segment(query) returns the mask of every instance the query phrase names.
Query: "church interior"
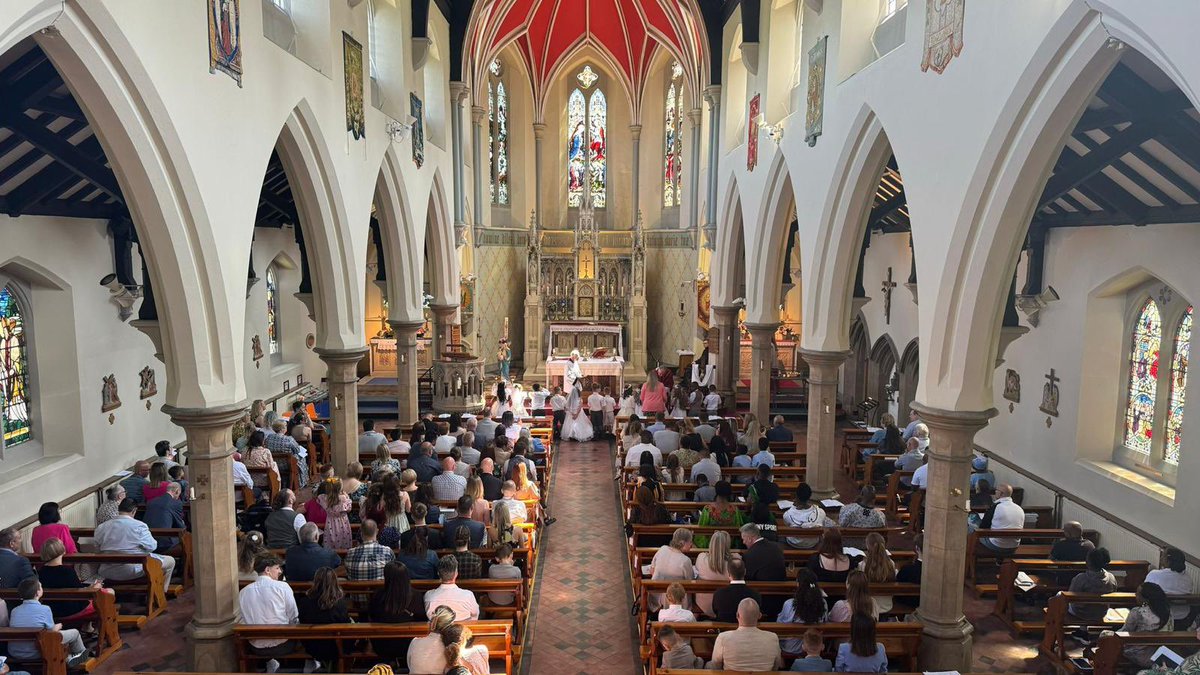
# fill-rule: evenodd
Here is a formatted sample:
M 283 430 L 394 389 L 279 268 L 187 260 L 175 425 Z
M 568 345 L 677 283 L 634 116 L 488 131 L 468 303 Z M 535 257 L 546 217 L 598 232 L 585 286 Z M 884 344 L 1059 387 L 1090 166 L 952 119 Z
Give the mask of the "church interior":
M 1192 41 L 1200 4 L 1179 0 L 133 0 L 4 0 L 0 5 L 0 506 L 0 673 L 249 672 L 734 674 L 747 672 L 1200 673 L 1200 502 L 1200 435 L 1190 430 L 1188 361 L 1194 301 L 1200 298 L 1200 50 Z

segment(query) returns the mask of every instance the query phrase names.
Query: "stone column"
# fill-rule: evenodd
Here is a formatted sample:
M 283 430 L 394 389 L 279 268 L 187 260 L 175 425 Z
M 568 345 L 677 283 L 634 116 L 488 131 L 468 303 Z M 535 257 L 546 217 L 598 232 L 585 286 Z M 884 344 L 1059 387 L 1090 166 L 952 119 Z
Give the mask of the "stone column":
M 740 373 L 740 332 L 738 328 L 739 307 L 733 306 L 718 306 L 714 305 L 710 307 L 714 323 L 718 330 L 718 346 L 716 380 L 718 391 L 729 410 L 735 409 L 737 383 Z
M 692 223 L 688 226 L 696 228 L 695 246 L 700 246 L 700 237 L 699 226 L 701 219 L 699 212 L 700 197 L 699 188 L 701 137 L 703 110 L 700 106 L 689 110 L 688 115 L 691 133 L 688 175 L 689 183 L 688 189 L 689 207 Z
M 717 228 L 718 172 L 720 154 L 720 113 L 721 85 L 713 85 L 705 88 L 705 98 L 709 102 L 710 120 L 707 209 L 704 228 L 706 236 L 706 246 L 711 250 L 715 248 Z
M 194 672 L 230 672 L 236 669 L 237 660 L 232 638 L 233 627 L 238 622 L 236 544 L 234 533 L 237 529 L 234 505 L 232 462 L 230 458 L 234 451 L 231 433 L 232 424 L 246 411 L 246 405 L 233 405 L 210 408 L 181 408 L 165 405 L 162 410 L 171 417 L 172 422 L 184 429 L 187 441 L 188 473 L 193 494 L 189 505 L 192 530 L 198 544 L 193 550 L 194 580 L 194 610 L 187 628 L 189 669 Z
M 632 144 L 632 188 L 631 193 L 632 209 L 631 226 L 636 226 L 639 218 L 640 210 L 640 139 L 642 128 L 641 124 L 634 124 L 629 126 Z
M 409 322 L 389 321 L 396 337 L 397 345 L 397 386 L 398 420 L 402 427 L 410 426 L 419 419 L 419 374 L 417 364 L 417 332 L 424 323 L 420 321 Z
M 746 327 L 751 332 L 752 344 L 750 402 L 750 410 L 761 423 L 770 418 L 771 376 L 775 359 L 774 336 L 779 327 L 778 323 L 756 324 L 747 323 Z
M 534 135 L 535 200 L 535 216 L 539 225 L 544 224 L 543 212 L 543 141 L 547 126 L 543 123 L 533 123 L 532 127 Z M 534 227 L 536 223 L 530 223 L 530 228 Z M 526 336 L 527 341 L 529 334 L 527 331 Z M 530 365 L 526 365 L 527 370 Z
M 932 408 L 915 401 L 912 405 L 930 430 L 928 484 L 926 492 L 923 549 L 923 579 L 943 582 L 922 584 L 920 606 L 915 615 L 924 626 L 920 655 L 920 668 L 926 671 L 955 670 L 966 673 L 972 666 L 972 627 L 963 614 L 963 584 L 965 568 L 967 536 L 967 500 L 974 436 L 996 413 L 995 408 L 984 411 L 951 411 Z
M 469 90 L 463 82 L 453 80 L 450 84 L 453 170 L 454 210 L 454 224 L 457 246 L 462 246 L 465 242 L 467 227 L 465 216 L 466 201 L 464 176 L 465 156 L 463 145 L 463 117 L 462 104 L 469 94 Z
M 833 482 L 836 461 L 835 440 L 837 395 L 839 380 L 839 366 L 852 353 L 848 351 L 820 351 L 801 349 L 801 355 L 809 367 L 806 466 L 806 482 L 812 487 L 814 497 L 821 499 L 834 498 L 838 495 Z M 768 422 L 760 420 L 765 426 Z
M 485 190 L 488 184 L 484 179 L 483 152 L 484 136 L 482 132 L 482 126 L 487 114 L 487 109 L 480 106 L 472 106 L 472 128 L 474 200 L 473 208 L 474 214 L 474 225 L 481 228 L 484 223 L 484 216 Z
M 314 350 L 327 366 L 327 387 L 330 405 L 330 422 L 331 462 L 339 473 L 344 470 L 348 463 L 358 459 L 358 423 L 357 366 L 369 351 L 367 347 L 344 349 L 334 349 L 318 348 Z
M 458 305 L 443 305 L 431 304 L 430 308 L 433 314 L 433 349 L 433 360 L 441 359 L 445 352 L 445 348 L 450 338 L 451 332 L 451 327 L 455 322 Z

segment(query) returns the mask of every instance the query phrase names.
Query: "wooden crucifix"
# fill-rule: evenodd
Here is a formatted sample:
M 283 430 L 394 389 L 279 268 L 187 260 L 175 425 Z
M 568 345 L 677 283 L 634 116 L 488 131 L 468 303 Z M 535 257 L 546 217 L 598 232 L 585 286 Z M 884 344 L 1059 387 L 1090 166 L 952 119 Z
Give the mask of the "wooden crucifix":
M 887 272 L 887 276 L 882 285 L 882 290 L 884 294 L 884 303 L 885 323 L 890 325 L 890 315 L 893 289 L 898 286 L 893 280 L 893 267 L 888 267 Z

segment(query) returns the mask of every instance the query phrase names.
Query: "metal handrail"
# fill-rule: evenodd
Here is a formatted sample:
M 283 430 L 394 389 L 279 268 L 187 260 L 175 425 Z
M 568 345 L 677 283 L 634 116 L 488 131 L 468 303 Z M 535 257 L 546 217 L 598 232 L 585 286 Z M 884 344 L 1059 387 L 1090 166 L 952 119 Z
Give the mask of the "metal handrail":
M 995 461 L 1044 487 L 1055 495 L 1055 519 L 1061 522 L 1062 512 L 1062 502 L 1066 499 L 1108 521 L 1161 548 L 1173 547 L 1183 549 L 1179 546 L 1168 542 L 1147 532 L 1123 519 L 1075 495 L 1064 493 L 1061 488 L 1032 473 L 1009 460 L 977 444 L 974 448 L 991 461 Z M 1184 551 L 1185 559 L 1194 566 L 1200 566 L 1200 557 Z

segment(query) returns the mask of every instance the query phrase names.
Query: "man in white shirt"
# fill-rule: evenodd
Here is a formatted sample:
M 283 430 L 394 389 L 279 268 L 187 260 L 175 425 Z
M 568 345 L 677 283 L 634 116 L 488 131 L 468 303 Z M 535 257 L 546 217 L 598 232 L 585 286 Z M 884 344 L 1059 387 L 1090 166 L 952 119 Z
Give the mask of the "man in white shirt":
M 455 621 L 478 620 L 480 612 L 480 608 L 473 592 L 459 588 L 456 584 L 458 573 L 458 565 L 457 560 L 452 554 L 441 557 L 438 563 L 438 572 L 441 585 L 437 588 L 427 592 L 424 596 L 424 604 L 427 615 L 431 615 L 437 607 L 444 606 L 452 610 L 455 615 Z
M 605 436 L 604 417 L 604 397 L 597 388 L 593 388 L 587 398 L 587 405 L 589 413 L 589 417 L 592 423 L 595 434 L 595 438 L 601 438 Z
M 766 465 L 773 468 L 775 465 L 775 457 L 770 451 L 770 442 L 764 437 L 760 437 L 757 441 L 757 451 L 751 459 L 751 467 L 755 468 L 761 465 Z
M 717 392 L 715 385 L 709 385 L 708 392 L 703 399 L 704 408 L 710 415 L 718 413 L 722 404 L 721 396 Z
M 515 499 L 516 489 L 515 483 L 511 480 L 505 480 L 501 489 L 503 498 L 494 502 L 493 507 L 497 504 L 504 503 L 508 508 L 510 519 L 513 523 L 526 522 L 528 519 L 528 512 L 525 502 Z
M 737 611 L 738 629 L 731 631 L 724 631 L 718 634 L 713 647 L 713 659 L 708 663 L 708 668 L 713 670 L 762 671 L 781 670 L 783 665 L 779 638 L 773 633 L 756 628 L 761 614 L 758 603 L 752 598 L 745 598 L 739 603 Z
M 1184 553 L 1178 548 L 1168 548 L 1163 551 L 1162 558 L 1162 568 L 1150 572 L 1146 577 L 1145 582 L 1158 584 L 1168 596 L 1193 594 L 1193 584 L 1190 578 L 1186 573 L 1186 561 Z M 1176 622 L 1176 630 L 1181 626 L 1179 622 L 1188 617 L 1191 608 L 1185 603 L 1171 603 L 1171 615 Z
M 695 482 L 698 475 L 703 474 L 708 477 L 710 483 L 714 485 L 721 480 L 721 468 L 719 464 L 711 458 L 711 452 L 705 447 L 700 450 L 701 459 L 693 465 L 690 475 L 691 482 Z
M 531 414 L 535 417 L 543 417 L 545 414 L 546 403 L 550 396 L 550 392 L 542 388 L 541 383 L 534 383 L 530 396 L 531 406 Z
M 561 440 L 561 429 L 566 416 L 566 410 L 567 398 L 563 395 L 561 387 L 555 387 L 554 394 L 549 398 L 549 403 L 552 413 L 553 422 L 552 424 L 554 441 Z
M 655 422 L 645 427 L 645 429 L 653 434 L 666 429 L 665 418 L 665 412 L 661 411 L 655 413 Z
M 359 454 L 374 454 L 380 444 L 387 444 L 387 438 L 382 434 L 374 430 L 375 426 L 374 420 L 370 419 L 366 419 L 362 421 L 363 433 L 359 436 L 358 445 Z
M 628 449 L 625 461 L 625 466 L 638 467 L 641 462 L 640 458 L 643 451 L 648 451 L 653 455 L 655 467 L 662 466 L 662 452 L 653 442 L 653 436 L 649 431 L 644 429 L 640 433 L 640 442 Z
M 927 487 L 928 477 L 928 465 L 929 455 L 925 454 L 923 457 L 923 462 L 921 466 L 915 470 L 910 482 L 914 488 L 920 489 L 924 489 Z
M 235 453 L 232 457 L 232 462 L 233 484 L 235 487 L 246 486 L 253 486 L 253 479 L 246 466 L 240 459 L 241 454 Z
M 653 436 L 653 444 L 664 454 L 669 454 L 679 449 L 681 441 L 681 434 L 669 426 L 667 428 L 655 432 Z
M 277 556 L 269 554 L 256 559 L 254 566 L 258 578 L 240 591 L 238 596 L 242 623 L 256 625 L 288 625 L 298 623 L 298 610 L 293 591 L 287 583 L 278 580 L 282 572 L 282 562 Z M 293 641 L 277 639 L 250 640 L 250 648 L 255 654 L 266 656 L 277 656 L 290 654 L 295 648 Z M 273 659 L 268 664 L 267 672 L 274 672 L 280 665 Z
M 437 425 L 439 434 L 434 443 L 435 451 L 439 456 L 448 454 L 451 448 L 455 447 L 458 443 L 458 438 L 450 433 L 449 423 L 443 422 L 438 422 Z
M 1023 529 L 1025 525 L 1025 514 L 1022 508 L 1011 499 L 1013 491 L 1011 485 L 1001 484 L 996 490 L 997 499 L 991 512 L 985 516 L 982 522 L 981 529 L 1001 530 L 1006 529 Z M 1020 538 L 1000 537 L 996 538 L 981 538 L 980 543 L 987 548 L 1000 553 L 1011 553 L 1020 545 Z

